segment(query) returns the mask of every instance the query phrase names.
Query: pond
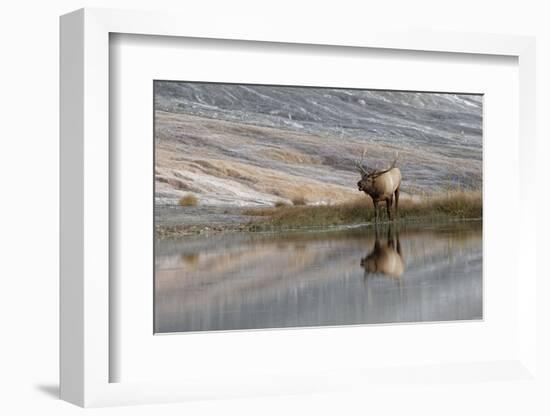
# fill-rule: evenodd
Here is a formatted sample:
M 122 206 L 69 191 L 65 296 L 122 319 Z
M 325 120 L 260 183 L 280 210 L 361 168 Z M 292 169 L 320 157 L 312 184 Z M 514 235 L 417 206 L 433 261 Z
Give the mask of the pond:
M 338 230 L 278 233 L 236 233 L 157 240 L 155 250 L 155 333 L 271 328 L 302 327 L 482 319 L 482 225 L 480 221 L 424 225 L 388 225 L 348 228 Z

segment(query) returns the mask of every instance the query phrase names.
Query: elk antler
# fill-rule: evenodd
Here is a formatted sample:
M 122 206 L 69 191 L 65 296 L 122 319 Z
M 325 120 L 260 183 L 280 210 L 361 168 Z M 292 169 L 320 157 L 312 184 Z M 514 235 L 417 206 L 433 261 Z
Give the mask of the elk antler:
M 368 168 L 366 168 L 363 166 L 363 162 L 365 155 L 367 151 L 365 147 L 364 149 L 360 160 L 354 163 L 362 176 L 367 175 L 371 172 L 368 171 Z
M 395 155 L 395 157 L 390 167 L 384 170 L 375 172 L 374 175 L 375 176 L 379 176 L 390 171 L 391 170 L 396 167 L 397 162 L 398 160 L 399 154 L 396 150 Z

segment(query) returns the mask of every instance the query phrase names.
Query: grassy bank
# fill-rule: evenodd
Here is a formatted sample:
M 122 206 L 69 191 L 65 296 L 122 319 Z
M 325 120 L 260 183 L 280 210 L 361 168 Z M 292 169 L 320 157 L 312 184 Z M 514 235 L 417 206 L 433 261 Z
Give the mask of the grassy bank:
M 374 223 L 374 211 L 371 199 L 365 195 L 349 202 L 330 205 L 300 205 L 278 204 L 273 207 L 238 209 L 228 212 L 227 219 L 219 214 L 206 214 L 203 221 L 190 221 L 185 210 L 190 207 L 181 205 L 181 221 L 174 221 L 170 224 L 156 224 L 155 229 L 156 238 L 176 238 L 188 235 L 213 234 L 232 232 L 250 232 L 319 229 L 349 225 Z M 481 219 L 482 215 L 482 195 L 480 191 L 452 191 L 429 196 L 425 195 L 413 198 L 401 197 L 399 205 L 399 217 L 401 225 L 420 223 L 434 223 L 452 220 Z M 380 205 L 380 222 L 387 222 L 385 202 Z
M 368 223 L 374 221 L 374 211 L 372 201 L 366 196 L 356 200 L 335 205 L 311 206 L 281 206 L 270 208 L 259 208 L 246 210 L 244 214 L 256 218 L 246 227 L 250 231 L 258 231 L 284 229 L 295 229 Z M 442 194 L 427 196 L 418 199 L 402 198 L 399 204 L 399 216 L 401 221 L 428 220 L 439 221 L 453 219 L 470 219 L 482 217 L 482 194 L 478 191 L 455 191 Z M 385 202 L 380 207 L 381 221 L 387 221 Z

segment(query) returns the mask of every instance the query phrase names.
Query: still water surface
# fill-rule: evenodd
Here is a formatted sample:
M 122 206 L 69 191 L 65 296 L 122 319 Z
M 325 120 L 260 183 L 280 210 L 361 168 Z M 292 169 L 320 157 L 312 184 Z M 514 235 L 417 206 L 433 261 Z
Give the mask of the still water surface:
M 189 237 L 173 240 L 160 240 L 156 242 L 155 275 L 155 332 L 175 332 L 384 323 L 481 319 L 482 315 L 482 235 L 480 222 L 468 222 L 407 228 L 381 227 L 377 230 L 371 227 L 325 232 L 258 234 L 239 234 Z

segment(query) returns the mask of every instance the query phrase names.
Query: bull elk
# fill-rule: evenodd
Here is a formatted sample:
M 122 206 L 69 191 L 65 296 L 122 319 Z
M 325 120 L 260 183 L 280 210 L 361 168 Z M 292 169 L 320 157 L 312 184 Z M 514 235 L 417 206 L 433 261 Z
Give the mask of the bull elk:
M 361 175 L 361 179 L 357 184 L 359 191 L 364 192 L 372 198 L 375 212 L 375 221 L 378 222 L 379 215 L 378 204 L 384 200 L 386 203 L 386 207 L 389 220 L 392 221 L 391 208 L 395 197 L 395 209 L 396 217 L 398 217 L 398 207 L 400 187 L 402 178 L 400 170 L 396 166 L 398 155 L 397 153 L 394 160 L 389 168 L 383 170 L 369 169 L 363 162 L 367 150 L 364 150 L 360 161 L 356 162 L 356 167 Z

